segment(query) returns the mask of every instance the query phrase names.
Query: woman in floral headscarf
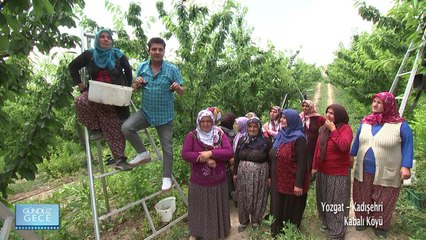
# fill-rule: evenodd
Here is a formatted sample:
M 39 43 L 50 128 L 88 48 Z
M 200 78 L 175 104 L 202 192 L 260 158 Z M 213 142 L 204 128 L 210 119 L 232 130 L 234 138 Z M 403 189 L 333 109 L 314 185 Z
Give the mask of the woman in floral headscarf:
M 118 85 L 130 86 L 132 82 L 132 70 L 127 58 L 119 49 L 113 47 L 112 33 L 107 30 L 101 30 L 96 34 L 94 43 L 95 47 L 85 51 L 75 58 L 69 65 L 69 70 L 75 85 L 78 85 L 81 95 L 75 99 L 75 105 L 78 120 L 93 132 L 91 140 L 99 139 L 101 133 L 104 136 L 111 150 L 114 160 L 108 163 L 116 162 L 115 168 L 119 170 L 131 170 L 126 161 L 127 158 L 124 153 L 126 140 L 121 130 L 121 126 L 125 120 L 130 116 L 129 108 L 102 104 L 89 101 L 88 96 L 88 87 L 87 83 L 82 83 L 79 70 L 86 66 L 91 80 L 103 82 Z
M 269 115 L 269 121 L 263 125 L 263 129 L 264 135 L 265 137 L 269 137 L 273 141 L 280 130 L 281 129 L 279 121 L 279 114 L 281 110 L 282 109 L 278 106 L 274 106 L 270 108 Z
M 303 100 L 301 105 L 302 107 L 302 112 L 300 113 L 300 117 L 302 120 L 305 134 L 307 138 L 307 157 L 309 165 L 309 169 L 311 172 L 314 152 L 315 150 L 320 127 L 324 125 L 326 118 L 317 113 L 313 101 L 309 100 Z
M 272 144 L 271 140 L 263 136 L 261 129 L 261 121 L 256 117 L 247 120 L 247 135 L 242 138 L 240 138 L 235 155 L 234 179 L 237 184 L 238 208 L 238 216 L 240 224 L 238 228 L 239 232 L 244 231 L 248 224 L 251 222 L 252 228 L 256 229 L 260 224 L 266 209 L 268 184 L 270 186 L 270 177 L 269 170 L 270 162 L 268 154 Z
M 292 109 L 287 109 L 282 112 L 280 117 L 281 129 L 276 138 L 270 153 L 272 165 L 271 174 L 271 178 L 272 182 L 271 186 L 272 208 L 271 212 L 274 218 L 271 228 L 272 232 L 272 236 L 276 236 L 283 228 L 283 220 L 286 224 L 290 223 L 296 225 L 299 229 L 306 203 L 309 186 L 309 174 L 307 166 L 306 151 L 306 138 L 303 129 L 303 125 L 298 113 Z
M 205 239 L 222 239 L 228 236 L 230 231 L 230 216 L 228 204 L 227 174 L 226 173 L 225 164 L 233 155 L 232 148 L 227 137 L 219 128 L 215 126 L 215 118 L 212 112 L 208 110 L 203 110 L 198 113 L 197 120 L 196 129 L 187 134 L 184 141 L 182 151 L 182 159 L 190 163 L 191 170 L 188 194 L 188 219 L 189 231 L 192 239 L 200 238 Z
M 359 231 L 365 230 L 369 223 L 374 222 L 369 220 L 375 220 L 378 224 L 374 225 L 375 234 L 380 238 L 386 238 L 392 214 L 395 208 L 401 185 L 402 180 L 409 178 L 413 160 L 413 134 L 411 129 L 403 117 L 402 119 L 397 111 L 395 96 L 389 92 L 380 92 L 372 96 L 372 113 L 362 120 L 357 132 L 350 154 L 352 156 L 356 156 L 353 187 L 353 199 L 356 219 L 362 224 L 355 228 Z M 361 206 L 374 207 L 369 211 L 362 211 Z

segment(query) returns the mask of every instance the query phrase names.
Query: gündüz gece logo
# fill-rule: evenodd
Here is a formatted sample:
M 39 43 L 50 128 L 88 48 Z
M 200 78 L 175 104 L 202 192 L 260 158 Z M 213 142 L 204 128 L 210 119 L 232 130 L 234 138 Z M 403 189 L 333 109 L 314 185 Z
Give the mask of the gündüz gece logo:
M 41 230 L 39 229 L 48 230 L 52 230 L 59 229 L 59 204 L 15 204 L 15 228 L 18 230 Z

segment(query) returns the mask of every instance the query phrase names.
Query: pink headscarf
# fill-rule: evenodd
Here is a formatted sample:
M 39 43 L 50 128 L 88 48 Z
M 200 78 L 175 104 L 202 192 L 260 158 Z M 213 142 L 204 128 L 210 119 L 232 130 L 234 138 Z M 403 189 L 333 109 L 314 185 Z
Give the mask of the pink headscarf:
M 377 97 L 382 100 L 383 104 L 383 112 L 379 113 L 372 113 L 368 115 L 361 120 L 361 123 L 366 124 L 372 125 L 388 123 L 398 123 L 403 122 L 406 120 L 404 118 L 400 117 L 396 107 L 396 102 L 395 98 L 393 94 L 389 92 L 381 92 L 374 95 L 373 94 L 372 100 L 373 100 Z
M 302 121 L 304 126 L 306 126 L 309 130 L 310 123 L 310 119 L 311 117 L 320 116 L 320 114 L 316 112 L 315 105 L 314 107 L 314 102 L 310 100 L 303 100 L 301 104 L 303 106 L 304 103 L 308 104 L 309 108 L 309 113 L 305 113 L 303 110 L 299 115 Z

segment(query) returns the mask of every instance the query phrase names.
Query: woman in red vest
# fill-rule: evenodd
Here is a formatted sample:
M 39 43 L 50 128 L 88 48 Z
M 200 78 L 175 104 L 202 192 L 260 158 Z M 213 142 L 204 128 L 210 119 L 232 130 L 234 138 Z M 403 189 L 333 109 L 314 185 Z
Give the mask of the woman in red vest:
M 303 125 L 298 113 L 292 109 L 287 109 L 281 112 L 280 121 L 282 127 L 275 140 L 270 155 L 272 158 L 273 165 L 271 175 L 273 184 L 272 204 L 272 213 L 274 220 L 272 227 L 272 236 L 276 236 L 283 228 L 283 221 L 293 224 L 299 227 L 301 222 L 306 203 L 309 186 L 309 175 L 306 156 L 306 138 L 303 129 Z

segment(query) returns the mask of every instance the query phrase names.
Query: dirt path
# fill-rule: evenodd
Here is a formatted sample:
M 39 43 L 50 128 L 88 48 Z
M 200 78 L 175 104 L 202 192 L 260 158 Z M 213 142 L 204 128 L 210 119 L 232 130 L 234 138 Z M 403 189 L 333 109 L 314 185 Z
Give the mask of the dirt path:
M 321 93 L 321 83 L 320 81 L 317 85 L 315 92 L 314 100 L 313 101 L 315 106 L 319 105 L 318 104 Z
M 250 237 L 248 235 L 248 227 L 244 232 L 240 232 L 240 234 L 237 229 L 239 225 L 238 214 L 238 209 L 237 209 L 232 201 L 229 202 L 230 209 L 231 221 L 231 228 L 230 235 L 225 239 L 230 240 L 243 240 L 250 239 Z
M 328 96 L 327 97 L 327 105 L 330 105 L 334 103 L 334 89 L 332 85 L 333 84 L 327 83 Z

